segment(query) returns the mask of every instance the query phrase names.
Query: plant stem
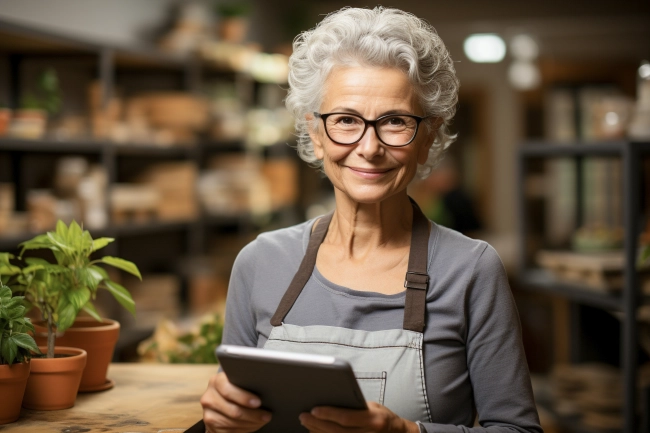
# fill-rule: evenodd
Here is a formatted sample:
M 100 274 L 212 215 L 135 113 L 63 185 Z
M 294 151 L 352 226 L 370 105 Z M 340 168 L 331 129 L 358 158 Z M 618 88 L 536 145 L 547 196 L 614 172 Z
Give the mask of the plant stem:
M 55 338 L 56 336 L 54 330 L 54 326 L 52 316 L 52 312 L 48 310 L 47 319 L 47 329 L 48 333 L 47 344 L 47 358 L 54 358 L 54 354 Z

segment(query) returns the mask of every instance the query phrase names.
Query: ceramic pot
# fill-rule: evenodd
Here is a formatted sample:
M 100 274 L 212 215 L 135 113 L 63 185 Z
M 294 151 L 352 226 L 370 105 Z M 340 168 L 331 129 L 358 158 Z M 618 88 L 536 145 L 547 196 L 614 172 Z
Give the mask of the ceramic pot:
M 20 110 L 16 110 L 10 123 L 9 134 L 14 137 L 26 139 L 39 139 L 43 137 L 46 131 L 47 119 L 47 112 L 43 110 L 31 109 L 22 109 Z
M 41 358 L 35 357 L 31 359 L 31 370 L 22 404 L 26 408 L 36 410 L 58 410 L 73 407 L 75 402 L 84 368 L 86 364 L 87 356 L 85 351 L 78 348 L 55 346 L 55 358 Z M 38 347 L 43 353 L 47 353 L 47 346 Z
M 16 363 L 12 365 L 0 365 L 0 401 L 3 401 L 0 405 L 0 425 L 10 423 L 16 421 L 19 417 L 21 409 L 21 405 L 30 371 L 30 362 Z
M 72 326 L 61 335 L 56 337 L 56 345 L 79 348 L 87 351 L 87 362 L 79 388 L 79 392 L 91 392 L 109 389 L 113 386 L 113 382 L 105 376 L 113 356 L 114 349 L 119 336 L 120 328 L 119 322 L 109 319 L 104 319 L 101 323 L 90 317 L 78 317 Z M 37 322 L 35 339 L 38 345 L 47 345 L 47 331 Z
M 0 108 L 0 137 L 6 135 L 8 131 L 11 119 L 11 110 L 4 108 Z

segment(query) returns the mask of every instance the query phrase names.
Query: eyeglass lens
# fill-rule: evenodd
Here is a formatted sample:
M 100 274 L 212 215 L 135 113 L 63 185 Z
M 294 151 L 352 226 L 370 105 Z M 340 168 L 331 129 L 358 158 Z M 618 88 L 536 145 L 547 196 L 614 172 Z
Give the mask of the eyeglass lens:
M 413 138 L 417 131 L 418 123 L 416 119 L 406 116 L 395 115 L 386 117 L 378 121 L 375 127 L 377 134 L 382 142 L 388 145 L 399 146 L 409 143 Z M 366 128 L 364 119 L 356 115 L 344 114 L 333 114 L 328 116 L 325 122 L 325 126 L 329 136 L 332 140 L 341 144 L 352 144 L 360 140 Z

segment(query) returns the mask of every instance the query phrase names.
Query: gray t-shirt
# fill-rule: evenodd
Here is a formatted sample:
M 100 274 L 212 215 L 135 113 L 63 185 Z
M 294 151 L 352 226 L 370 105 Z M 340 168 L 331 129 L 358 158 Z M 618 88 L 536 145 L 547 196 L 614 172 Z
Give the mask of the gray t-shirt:
M 427 297 L 427 317 L 423 346 L 426 386 L 433 424 L 423 424 L 429 432 L 455 432 L 501 431 L 541 432 L 522 344 L 520 323 L 503 265 L 495 250 L 485 242 L 468 238 L 454 231 L 432 223 L 429 241 L 428 270 L 430 281 Z M 292 227 L 265 233 L 242 249 L 234 264 L 228 294 L 223 344 L 263 347 L 272 329 L 270 320 L 305 254 L 314 219 Z M 321 325 L 371 331 L 402 328 L 405 292 L 392 295 L 353 290 L 331 283 L 316 269 L 283 322 L 300 326 Z M 482 428 L 473 428 L 476 412 Z

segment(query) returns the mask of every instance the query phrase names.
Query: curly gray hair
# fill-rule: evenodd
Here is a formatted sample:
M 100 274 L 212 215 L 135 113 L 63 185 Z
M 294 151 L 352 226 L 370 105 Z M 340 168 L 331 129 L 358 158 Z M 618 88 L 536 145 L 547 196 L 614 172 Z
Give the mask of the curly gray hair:
M 448 126 L 456 111 L 459 84 L 451 57 L 443 42 L 431 25 L 411 14 L 397 9 L 378 7 L 371 9 L 347 7 L 328 15 L 313 29 L 302 33 L 295 38 L 289 64 L 289 91 L 285 102 L 288 109 L 294 116 L 298 139 L 297 149 L 301 159 L 322 169 L 322 162 L 316 158 L 309 134 L 309 123 L 305 116 L 319 109 L 323 96 L 324 83 L 334 66 L 364 66 L 397 68 L 405 73 L 414 87 L 425 116 L 433 116 L 442 120 L 425 164 L 418 167 L 418 177 L 427 177 L 443 152 L 455 139 L 457 135 L 451 135 Z

